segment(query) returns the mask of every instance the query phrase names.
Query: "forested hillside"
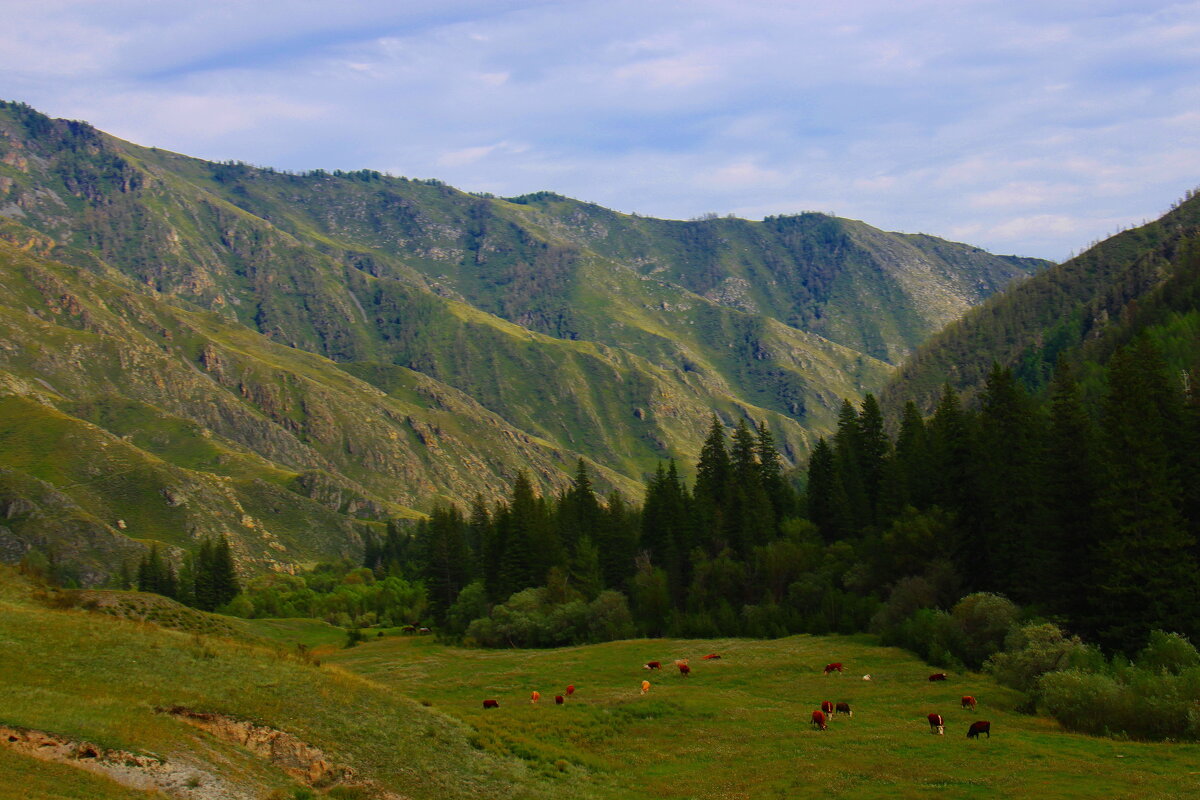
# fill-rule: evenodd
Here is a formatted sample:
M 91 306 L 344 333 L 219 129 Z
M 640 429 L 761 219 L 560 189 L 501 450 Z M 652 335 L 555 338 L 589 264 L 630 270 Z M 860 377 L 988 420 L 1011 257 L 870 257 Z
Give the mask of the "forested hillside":
M 911 398 L 926 412 L 932 409 L 946 382 L 969 398 L 979 393 L 993 362 L 1012 368 L 1018 380 L 1035 392 L 1048 386 L 1060 356 L 1088 375 L 1107 362 L 1118 348 L 1142 333 L 1156 341 L 1172 369 L 1194 371 L 1200 364 L 1200 252 L 1200 197 L 1192 193 L 1160 219 L 1102 241 L 1075 258 L 1046 271 L 977 307 L 912 353 L 883 393 L 884 405 L 897 412 Z

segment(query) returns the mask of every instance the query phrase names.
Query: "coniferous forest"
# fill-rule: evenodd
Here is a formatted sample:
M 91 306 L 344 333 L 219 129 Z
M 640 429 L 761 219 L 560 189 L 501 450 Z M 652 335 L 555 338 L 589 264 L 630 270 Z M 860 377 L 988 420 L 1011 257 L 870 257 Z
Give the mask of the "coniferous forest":
M 1087 392 L 1064 361 L 1045 392 L 1032 396 L 1007 368 L 994 367 L 977 402 L 969 407 L 948 387 L 928 419 L 910 402 L 891 425 L 870 394 L 858 408 L 844 402 L 836 434 L 815 444 L 804 476 L 786 476 L 768 428 L 740 420 L 731 431 L 714 416 L 690 486 L 674 462 L 663 463 L 649 480 L 640 509 L 616 494 L 598 498 L 582 461 L 570 489 L 555 497 L 539 497 L 524 474 L 518 475 L 508 500 L 490 507 L 479 498 L 467 510 L 446 503 L 415 525 L 393 525 L 385 538 L 368 542 L 356 584 L 388 581 L 425 592 L 423 603 L 400 591 L 407 618 L 392 617 L 393 624 L 428 622 L 447 634 L 490 646 L 549 646 L 629 636 L 755 636 L 875 630 L 936 660 L 978 664 L 1003 644 L 1004 627 L 990 651 L 971 654 L 969 646 L 919 632 L 922 613 L 951 608 L 965 596 L 998 596 L 1022 619 L 1050 620 L 1110 653 L 1137 654 L 1155 629 L 1195 636 L 1200 602 L 1197 566 L 1200 519 L 1200 402 L 1185 374 L 1171 373 L 1151 342 L 1142 337 L 1116 354 L 1094 391 Z M 311 591 L 294 575 L 252 579 L 239 612 L 307 615 L 315 605 L 286 606 Z M 388 621 L 387 606 L 367 603 L 371 621 Z

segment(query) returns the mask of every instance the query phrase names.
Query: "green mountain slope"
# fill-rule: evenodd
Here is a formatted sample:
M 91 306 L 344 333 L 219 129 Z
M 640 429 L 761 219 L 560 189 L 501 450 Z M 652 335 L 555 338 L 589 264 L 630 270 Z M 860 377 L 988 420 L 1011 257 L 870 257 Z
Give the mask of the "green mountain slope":
M 241 530 L 242 557 L 283 563 L 357 547 L 361 525 L 428 508 L 434 498 L 500 497 L 519 469 L 527 469 L 543 492 L 563 486 L 580 455 L 593 463 L 600 488 L 638 495 L 642 478 L 664 457 L 694 462 L 710 415 L 769 423 L 787 460 L 803 459 L 813 433 L 832 430 L 839 402 L 881 387 L 894 361 L 952 316 L 1043 262 L 992 255 L 930 237 L 891 235 L 856 222 L 817 215 L 771 219 L 673 222 L 629 216 L 547 194 L 507 200 L 469 195 L 432 181 L 412 181 L 369 173 L 293 175 L 239 165 L 217 164 L 123 142 L 81 123 L 50 119 L 21 104 L 0 107 L 0 274 L 10 286 L 0 361 L 4 391 L 52 409 L 97 439 L 115 438 L 157 467 L 153 491 L 184 480 L 263 485 L 306 498 L 337 517 L 310 538 L 313 520 L 296 520 L 270 551 Z M 127 511 L 83 495 L 74 476 L 27 464 L 17 444 L 0 464 L 67 494 L 80 510 L 110 526 Z M 139 523 L 138 536 L 181 545 L 209 532 L 230 532 L 224 509 L 203 523 L 160 515 Z
M 886 389 L 883 400 L 896 409 L 909 397 L 930 409 L 945 381 L 969 395 L 979 391 L 993 362 L 1008 366 L 1031 388 L 1038 389 L 1047 384 L 1059 355 L 1088 369 L 1103 365 L 1117 348 L 1142 332 L 1156 340 L 1174 368 L 1197 370 L 1200 360 L 1200 196 L 1192 195 L 1158 220 L 1111 237 L 1061 265 L 1057 265 L 977 307 L 915 351 Z

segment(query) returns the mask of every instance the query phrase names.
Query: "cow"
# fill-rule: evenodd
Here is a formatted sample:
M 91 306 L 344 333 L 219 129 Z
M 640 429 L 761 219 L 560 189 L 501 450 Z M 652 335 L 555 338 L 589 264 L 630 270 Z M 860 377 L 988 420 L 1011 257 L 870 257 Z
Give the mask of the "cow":
M 928 680 L 930 682 L 944 681 L 947 680 L 947 673 L 937 673 L 929 675 Z
M 420 627 L 417 632 L 421 635 L 431 634 L 431 629 L 427 627 Z
M 683 659 L 678 659 L 674 662 L 676 666 L 688 665 L 688 658 L 681 658 Z
M 990 721 L 977 721 L 972 723 L 967 733 L 967 738 L 970 739 L 977 738 L 981 734 L 986 734 L 990 740 Z
M 569 696 L 573 695 L 575 691 L 575 685 L 568 685 L 566 688 L 566 695 Z
M 485 699 L 483 702 L 483 708 L 488 709 L 499 708 L 498 701 L 493 699 Z
M 862 676 L 862 680 L 865 681 L 871 681 L 873 677 L 869 674 L 867 674 Z
M 931 734 L 940 735 L 944 735 L 944 722 L 943 718 L 940 714 L 930 713 L 927 717 L 931 730 Z
M 837 702 L 835 714 L 845 714 L 848 716 L 852 716 L 852 710 L 847 702 Z
M 826 700 L 821 702 L 821 710 L 826 716 L 830 718 L 834 715 L 835 709 L 834 702 Z
M 813 710 L 811 717 L 811 724 L 818 730 L 827 730 L 826 715 L 820 710 Z
M 703 656 L 703 660 L 720 660 L 722 656 L 714 653 Z
M 644 669 L 653 670 L 657 670 L 661 669 L 661 662 L 657 661 L 651 661 L 644 664 Z
M 650 690 L 651 684 L 649 680 L 643 680 L 641 684 L 641 694 L 644 695 Z
M 677 665 L 681 676 L 687 678 L 690 674 L 690 667 L 686 663 L 682 663 Z
M 564 697 L 561 695 L 555 695 L 555 705 L 564 705 Z
M 536 691 L 531 691 L 531 697 L 530 702 L 534 704 L 538 703 L 540 699 L 540 692 Z
M 972 696 L 963 696 L 961 699 L 961 707 L 965 709 L 969 708 L 973 710 L 976 708 L 976 699 Z
M 828 663 L 824 668 L 824 674 L 828 675 L 834 672 L 841 674 L 843 670 L 843 663 L 840 662 Z

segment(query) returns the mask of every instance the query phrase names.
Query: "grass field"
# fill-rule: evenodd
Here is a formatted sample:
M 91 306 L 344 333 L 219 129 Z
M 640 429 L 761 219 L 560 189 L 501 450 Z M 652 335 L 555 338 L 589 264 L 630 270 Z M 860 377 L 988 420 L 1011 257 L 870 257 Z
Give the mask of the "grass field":
M 793 637 L 781 640 L 641 640 L 545 651 L 485 651 L 446 647 L 430 637 L 387 636 L 342 650 L 337 629 L 309 621 L 230 621 L 248 631 L 246 639 L 200 635 L 78 609 L 54 610 L 32 599 L 30 586 L 0 567 L 0 722 L 203 767 L 247 790 L 248 797 L 284 799 L 305 794 L 299 781 L 264 759 L 154 709 L 179 704 L 285 730 L 381 786 L 411 798 L 691 798 L 898 797 L 1179 798 L 1200 795 L 1200 745 L 1118 742 L 1063 733 L 1052 721 L 1015 712 L 1019 697 L 982 676 L 953 675 L 946 684 L 929 684 L 930 668 L 902 651 L 875 646 L 867 637 Z M 0 747 L 0 800 L 150 797 L 100 776 Z M 808 724 L 809 714 L 823 699 L 848 701 L 856 712 L 818 733 Z M 690 656 L 693 676 L 646 672 L 642 662 Z M 992 739 L 967 741 L 964 731 L 974 719 L 992 720 Z M 934 710 L 946 716 L 947 736 L 930 736 L 924 716 Z M 307 643 L 324 662 L 320 668 L 291 656 L 297 643 Z M 846 675 L 824 677 L 820 667 L 833 660 L 846 662 Z M 958 708 L 961 694 L 975 694 L 981 705 L 974 714 Z M 569 682 L 578 690 L 565 706 L 552 703 Z M 533 688 L 544 695 L 538 707 L 527 702 Z M 499 700 L 500 709 L 483 711 L 484 698 Z M 698 659 L 708 651 L 724 655 L 719 662 Z M 652 680 L 649 695 L 639 695 L 640 681 Z M 337 790 L 330 797 L 371 797 Z
M 476 746 L 539 764 L 551 763 L 578 774 L 577 786 L 610 797 L 712 798 L 786 798 L 811 796 L 869 798 L 916 797 L 1166 798 L 1200 796 L 1200 745 L 1119 742 L 1064 733 L 1054 721 L 1016 712 L 1019 696 L 981 675 L 954 675 L 945 683 L 928 683 L 931 668 L 901 650 L 877 647 L 866 637 L 795 637 L 779 640 L 640 640 L 547 651 L 485 651 L 448 648 L 423 639 L 388 639 L 337 652 L 331 660 L 372 680 L 419 699 L 475 728 Z M 824 733 L 809 725 L 810 713 L 825 699 L 850 702 L 854 716 L 834 719 Z M 969 723 L 979 718 L 993 721 L 993 737 L 974 741 L 965 738 Z M 946 717 L 946 736 L 931 736 L 925 716 L 934 710 Z M 691 678 L 681 678 L 669 662 L 690 656 Z M 570 682 L 577 694 L 560 708 L 552 700 Z M 823 676 L 824 663 L 843 660 L 847 674 Z M 961 695 L 973 694 L 980 702 L 976 712 L 960 710 Z M 647 660 L 662 660 L 668 669 L 654 674 L 639 667 Z M 498 699 L 500 709 L 483 711 L 482 699 Z M 648 696 L 640 696 L 640 681 L 647 678 L 653 683 Z M 534 688 L 543 694 L 538 707 L 527 700 Z M 700 661 L 709 651 L 723 654 L 720 661 Z

